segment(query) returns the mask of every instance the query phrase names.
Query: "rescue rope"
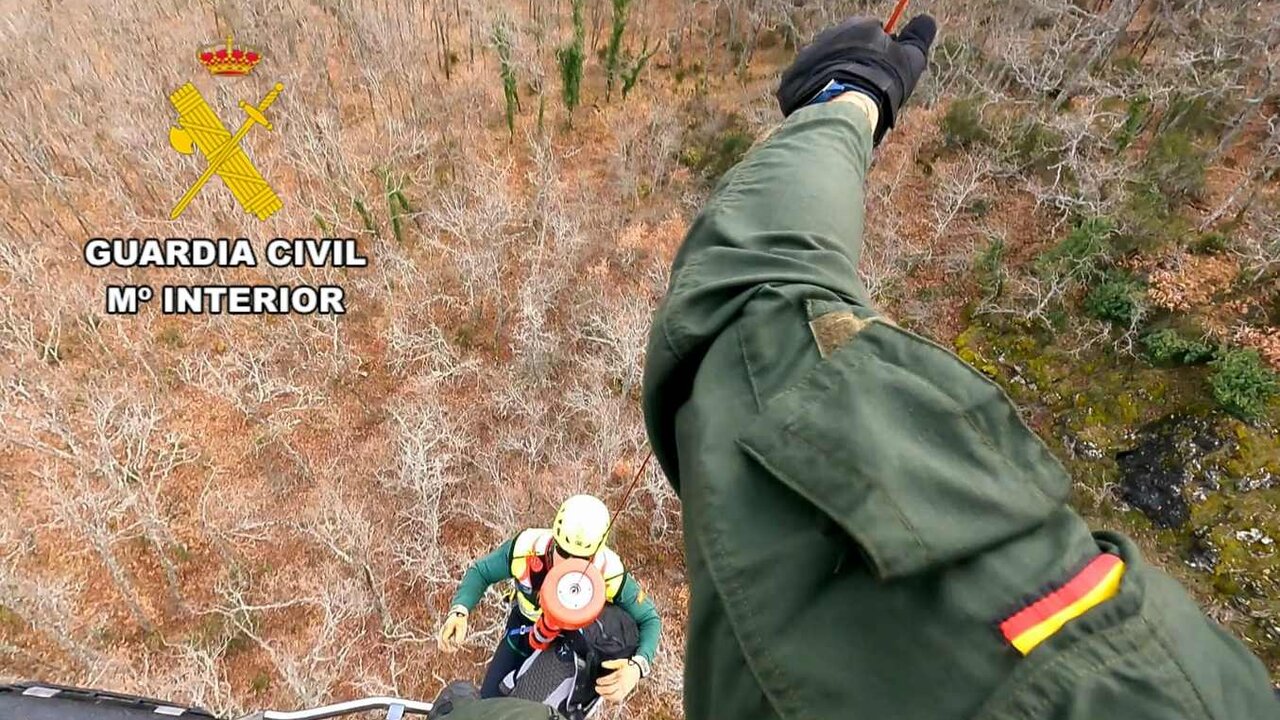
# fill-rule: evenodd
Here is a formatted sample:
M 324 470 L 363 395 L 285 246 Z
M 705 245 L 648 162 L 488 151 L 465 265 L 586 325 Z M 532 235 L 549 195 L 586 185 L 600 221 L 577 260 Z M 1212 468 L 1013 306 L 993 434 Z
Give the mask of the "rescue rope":
M 898 1 L 892 13 L 884 26 L 884 31 L 890 34 L 909 4 L 909 0 L 898 0 Z
M 617 510 L 610 515 L 610 520 L 607 526 L 604 535 L 606 541 L 611 532 L 613 525 L 617 519 L 625 510 L 631 495 L 637 485 L 653 455 L 651 447 L 647 452 L 644 459 L 629 485 L 621 503 L 617 506 Z M 600 548 L 597 548 L 591 559 L 593 561 Z M 601 548 L 605 544 L 601 542 Z

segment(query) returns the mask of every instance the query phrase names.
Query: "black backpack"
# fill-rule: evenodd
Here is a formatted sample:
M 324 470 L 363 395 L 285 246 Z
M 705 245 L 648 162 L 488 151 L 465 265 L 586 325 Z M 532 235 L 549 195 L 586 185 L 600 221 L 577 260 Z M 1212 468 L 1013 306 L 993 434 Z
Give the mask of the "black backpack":
M 588 716 L 599 700 L 594 688 L 597 679 L 606 672 L 602 667 L 603 661 L 633 657 L 638 648 L 639 632 L 637 624 L 629 614 L 612 604 L 607 604 L 599 617 L 590 625 L 580 630 L 562 634 L 547 651 L 536 651 L 515 671 L 509 674 L 502 683 L 503 692 L 509 696 L 538 701 L 552 707 L 567 720 L 582 720 Z

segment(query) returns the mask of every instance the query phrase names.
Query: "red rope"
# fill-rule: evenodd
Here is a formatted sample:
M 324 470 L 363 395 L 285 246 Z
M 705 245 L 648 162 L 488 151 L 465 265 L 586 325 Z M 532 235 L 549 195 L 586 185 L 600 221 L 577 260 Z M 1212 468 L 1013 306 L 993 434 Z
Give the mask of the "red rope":
M 891 33 L 909 4 L 909 0 L 898 0 L 898 1 L 892 13 L 884 26 L 885 33 Z
M 609 523 L 606 528 L 604 536 L 607 541 L 613 525 L 617 519 L 625 510 L 630 497 L 642 475 L 649 461 L 654 456 L 651 448 L 646 455 L 629 486 L 622 501 L 615 512 L 611 514 Z M 595 552 L 591 559 L 594 563 L 595 554 L 598 553 L 600 548 Z

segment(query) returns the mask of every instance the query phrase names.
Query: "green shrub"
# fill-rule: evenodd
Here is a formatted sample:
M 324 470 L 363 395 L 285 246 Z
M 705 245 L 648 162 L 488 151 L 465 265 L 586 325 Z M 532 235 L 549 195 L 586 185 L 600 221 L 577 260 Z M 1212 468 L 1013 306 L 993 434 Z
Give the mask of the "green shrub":
M 573 110 L 577 107 L 580 101 L 580 92 L 585 58 L 584 47 L 585 30 L 584 19 L 585 0 L 573 0 L 572 9 L 573 39 L 571 43 L 558 49 L 556 55 L 562 82 L 562 97 L 571 119 Z
M 982 197 L 977 197 L 967 203 L 964 209 L 972 216 L 979 219 L 986 217 L 994 208 L 994 203 L 990 198 Z
M 1244 419 L 1254 419 L 1262 415 L 1267 405 L 1280 389 L 1276 374 L 1265 365 L 1257 351 L 1252 349 L 1231 349 L 1212 362 L 1214 371 L 1209 380 L 1215 400 L 1226 410 Z
M 500 70 L 504 93 L 506 120 L 510 136 L 514 136 L 515 117 L 519 108 L 518 85 L 513 58 L 513 49 L 511 39 L 510 20 L 504 17 L 499 20 L 494 26 L 492 39 L 499 58 Z
M 1173 131 L 1183 132 L 1193 136 L 1217 139 L 1227 119 L 1232 113 L 1231 103 L 1224 97 L 1212 98 L 1204 95 L 1192 98 L 1174 96 L 1171 100 L 1160 124 L 1160 132 Z
M 1142 340 L 1147 357 L 1155 365 L 1192 365 L 1206 362 L 1213 358 L 1214 350 L 1213 346 L 1201 339 L 1191 339 L 1184 337 L 1175 329 L 1167 328 L 1148 333 Z
M 741 117 L 732 113 L 727 114 L 716 110 L 707 110 L 704 121 L 689 130 L 684 139 L 684 144 L 678 159 L 680 163 L 703 174 L 709 180 L 714 182 L 741 160 L 754 143 L 754 138 L 747 130 Z
M 606 72 L 606 99 L 610 98 L 615 81 L 621 71 L 622 57 L 622 45 L 623 37 L 627 24 L 628 11 L 631 0 L 612 0 L 613 15 L 609 41 L 605 49 L 603 58 Z
M 1122 232 L 1115 237 L 1114 247 L 1119 253 L 1156 251 L 1167 245 L 1178 244 L 1193 231 L 1187 220 L 1174 212 L 1170 196 L 1166 195 L 1154 182 L 1130 182 L 1126 187 L 1126 195 L 1122 211 L 1118 215 L 1123 221 Z
M 1130 327 L 1140 318 L 1144 311 L 1145 289 L 1142 284 L 1131 277 L 1118 273 L 1113 273 L 1108 275 L 1099 283 L 1090 289 L 1084 300 L 1085 311 L 1093 317 L 1125 327 Z
M 950 148 L 965 148 L 980 142 L 986 142 L 990 136 L 985 127 L 981 111 L 981 99 L 977 97 L 958 99 L 951 104 L 941 122 L 941 128 L 946 146 Z
M 411 214 L 412 210 L 402 189 L 408 182 L 408 176 L 403 174 L 393 175 L 387 167 L 378 167 L 373 170 L 382 179 L 388 208 L 388 216 L 392 225 L 393 234 L 397 242 L 403 244 L 405 240 L 405 223 L 406 215 Z
M 1062 140 L 1061 135 L 1039 120 L 1033 118 L 1023 120 L 1013 125 L 1009 135 L 1009 150 L 1014 161 L 1026 171 L 1043 176 L 1057 170 L 1056 166 L 1063 160 L 1059 147 Z
M 364 201 L 360 198 L 353 198 L 353 206 L 357 211 L 361 218 L 366 232 L 376 237 L 378 234 L 376 225 L 372 215 Z
M 266 672 L 258 671 L 252 678 L 250 684 L 250 691 L 256 695 L 262 694 L 270 688 L 271 682 L 271 677 Z
M 175 348 L 179 349 L 185 347 L 187 343 L 179 329 L 171 326 L 165 328 L 158 333 L 157 340 L 162 344 L 171 348 Z
M 562 98 L 565 106 L 571 115 L 580 102 L 580 91 L 584 59 L 582 46 L 574 43 L 558 49 L 556 55 L 561 75 L 562 87 Z
M 710 180 L 716 181 L 743 158 L 754 142 L 751 135 L 741 129 L 729 128 L 712 138 L 708 145 L 700 149 L 692 148 L 680 157 L 683 163 L 700 171 Z
M 987 245 L 974 260 L 974 270 L 978 283 L 984 294 L 989 299 L 994 299 L 1001 293 L 1007 273 L 1004 266 L 1006 247 L 1004 240 L 998 236 L 992 236 Z
M 1125 120 L 1112 137 L 1113 144 L 1117 151 L 1122 151 L 1129 147 L 1146 123 L 1149 116 L 1148 110 L 1150 103 L 1150 99 L 1144 96 L 1130 101 L 1127 106 Z
M 661 46 L 660 44 L 655 44 L 651 49 L 648 45 L 646 40 L 646 43 L 639 54 L 632 62 L 630 67 L 626 68 L 622 74 L 622 90 L 623 98 L 625 99 L 638 81 L 640 75 L 648 62 Z
M 1164 194 L 1175 202 L 1195 198 L 1204 190 L 1206 163 L 1204 153 L 1198 149 L 1187 132 L 1167 131 L 1157 135 L 1147 153 L 1144 171 L 1147 178 Z
M 1114 232 L 1114 224 L 1106 217 L 1092 217 L 1078 221 L 1066 238 L 1049 250 L 1041 254 L 1037 261 L 1038 270 L 1042 272 L 1057 272 L 1079 281 L 1087 281 L 1101 277 L 1102 267 L 1110 261 L 1112 253 L 1111 237 Z
M 1199 237 L 1192 245 L 1192 250 L 1198 254 L 1213 255 L 1220 254 L 1226 251 L 1230 245 L 1229 237 L 1225 234 L 1220 232 L 1209 232 Z

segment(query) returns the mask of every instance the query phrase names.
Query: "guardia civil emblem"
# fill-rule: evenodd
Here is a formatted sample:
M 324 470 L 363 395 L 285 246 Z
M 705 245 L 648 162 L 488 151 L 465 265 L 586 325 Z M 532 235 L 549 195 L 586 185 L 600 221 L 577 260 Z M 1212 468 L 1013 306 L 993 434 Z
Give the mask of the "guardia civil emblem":
M 178 114 L 177 125 L 169 129 L 169 144 L 181 154 L 192 154 L 198 149 L 207 162 L 203 172 L 178 200 L 170 214 L 170 219 L 177 219 L 214 175 L 218 175 L 245 212 L 264 220 L 282 208 L 283 202 L 253 164 L 241 145 L 254 126 L 261 126 L 269 131 L 275 129 L 265 114 L 284 89 L 284 84 L 278 83 L 255 105 L 241 99 L 239 107 L 246 116 L 234 134 L 228 131 L 194 85 L 186 83 L 168 97 Z M 260 61 L 262 56 L 257 50 L 235 46 L 232 37 L 228 36 L 225 46 L 208 47 L 199 53 L 198 60 L 214 76 L 247 76 Z

